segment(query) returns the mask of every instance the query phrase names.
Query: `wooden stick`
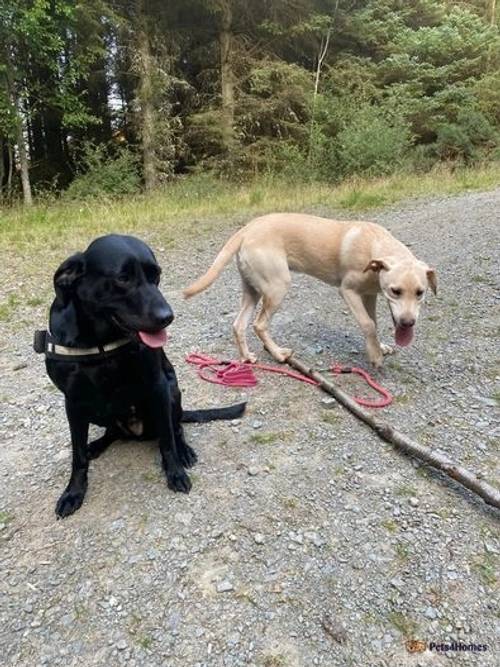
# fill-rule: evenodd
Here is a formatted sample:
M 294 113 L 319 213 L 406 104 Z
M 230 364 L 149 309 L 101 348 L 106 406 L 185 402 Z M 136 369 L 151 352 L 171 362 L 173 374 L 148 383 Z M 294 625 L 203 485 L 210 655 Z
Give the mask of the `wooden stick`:
M 342 390 L 319 373 L 305 364 L 293 355 L 286 360 L 289 365 L 301 373 L 317 381 L 323 390 L 336 398 L 338 402 L 373 429 L 381 438 L 397 447 L 405 453 L 420 459 L 432 467 L 441 471 L 450 477 L 481 497 L 487 504 L 500 509 L 500 490 L 485 482 L 469 471 L 451 460 L 445 455 L 427 448 L 412 440 L 395 429 L 389 424 L 375 417 Z

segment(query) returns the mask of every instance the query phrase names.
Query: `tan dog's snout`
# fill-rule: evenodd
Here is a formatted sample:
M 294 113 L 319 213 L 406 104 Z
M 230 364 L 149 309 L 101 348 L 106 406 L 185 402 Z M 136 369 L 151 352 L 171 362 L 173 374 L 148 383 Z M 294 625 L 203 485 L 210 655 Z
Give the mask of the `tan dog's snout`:
M 372 271 L 378 274 L 380 287 L 388 302 L 395 328 L 395 337 L 397 345 L 406 346 L 411 342 L 415 325 L 418 319 L 421 306 L 424 300 L 425 293 L 428 287 L 436 294 L 437 289 L 436 272 L 423 263 L 412 258 L 398 261 L 391 257 L 386 257 L 378 259 L 374 259 L 366 266 L 365 272 Z

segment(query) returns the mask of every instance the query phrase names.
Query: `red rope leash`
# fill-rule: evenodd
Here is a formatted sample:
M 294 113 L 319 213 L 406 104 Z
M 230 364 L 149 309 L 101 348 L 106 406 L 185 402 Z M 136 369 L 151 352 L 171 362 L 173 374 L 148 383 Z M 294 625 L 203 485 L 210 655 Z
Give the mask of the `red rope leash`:
M 283 375 L 315 386 L 319 385 L 316 381 L 306 376 L 286 368 L 256 363 L 221 360 L 198 353 L 193 353 L 186 356 L 187 362 L 198 367 L 198 376 L 205 381 L 226 386 L 241 387 L 254 387 L 258 382 L 254 372 L 255 369 Z M 375 408 L 382 408 L 392 403 L 393 398 L 389 391 L 380 385 L 363 369 L 356 367 L 349 367 L 334 363 L 328 370 L 334 374 L 353 373 L 363 378 L 369 386 L 383 397 L 379 399 L 366 399 L 358 397 L 354 397 L 357 403 L 366 407 Z

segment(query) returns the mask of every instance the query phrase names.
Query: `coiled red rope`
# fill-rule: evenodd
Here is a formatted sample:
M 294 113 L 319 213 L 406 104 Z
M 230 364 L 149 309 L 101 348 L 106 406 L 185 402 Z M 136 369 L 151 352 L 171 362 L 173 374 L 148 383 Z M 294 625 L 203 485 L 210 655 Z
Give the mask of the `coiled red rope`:
M 220 385 L 236 387 L 252 387 L 257 385 L 258 381 L 254 371 L 256 369 L 281 375 L 313 385 L 318 386 L 316 381 L 295 371 L 282 367 L 256 363 L 220 360 L 200 353 L 193 353 L 186 356 L 187 362 L 198 367 L 197 371 L 200 378 L 205 381 Z M 371 388 L 382 396 L 378 399 L 367 399 L 359 397 L 353 397 L 357 403 L 366 407 L 375 408 L 382 408 L 392 404 L 393 398 L 389 391 L 380 385 L 363 368 L 343 366 L 339 364 L 333 364 L 328 370 L 334 374 L 354 373 L 362 377 Z

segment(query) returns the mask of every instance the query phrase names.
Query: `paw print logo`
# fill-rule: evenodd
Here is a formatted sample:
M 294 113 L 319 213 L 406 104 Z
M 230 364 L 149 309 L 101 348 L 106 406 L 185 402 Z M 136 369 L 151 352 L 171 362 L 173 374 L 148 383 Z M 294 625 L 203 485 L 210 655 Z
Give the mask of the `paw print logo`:
M 412 639 L 406 642 L 406 647 L 408 652 L 413 653 L 421 652 L 425 651 L 427 646 L 425 641 Z

